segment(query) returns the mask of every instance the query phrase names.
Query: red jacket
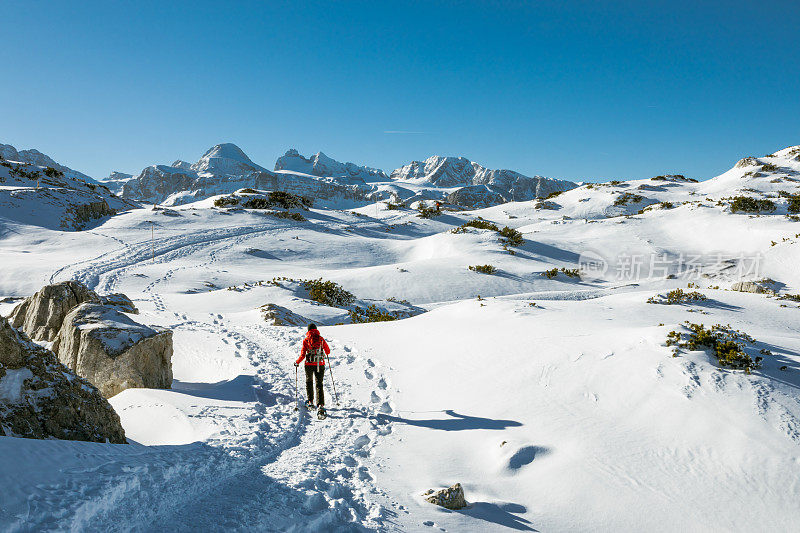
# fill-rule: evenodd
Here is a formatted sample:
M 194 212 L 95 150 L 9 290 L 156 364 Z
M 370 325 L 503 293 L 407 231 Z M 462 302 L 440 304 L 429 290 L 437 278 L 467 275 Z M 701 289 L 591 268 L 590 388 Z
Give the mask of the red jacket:
M 310 330 L 304 340 L 302 345 L 301 354 L 295 363 L 299 363 L 305 358 L 308 351 L 319 348 L 321 345 L 326 355 L 330 355 L 330 350 L 325 340 L 321 336 L 318 330 Z M 307 366 L 312 366 L 325 365 L 324 360 L 320 363 L 309 362 L 308 359 L 305 364 Z

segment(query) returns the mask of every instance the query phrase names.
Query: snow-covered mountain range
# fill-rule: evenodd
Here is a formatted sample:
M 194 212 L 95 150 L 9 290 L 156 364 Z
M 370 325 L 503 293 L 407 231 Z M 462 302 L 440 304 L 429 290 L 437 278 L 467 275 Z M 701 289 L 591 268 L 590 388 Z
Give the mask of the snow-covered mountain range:
M 433 156 L 423 163 L 416 161 L 394 171 L 388 176 L 381 170 L 351 163 L 342 163 L 319 152 L 307 158 L 293 148 L 277 159 L 272 172 L 256 164 L 238 147 L 228 143 L 212 147 L 193 165 L 180 160 L 168 165 L 154 165 L 146 168 L 135 178 L 107 178 L 106 183 L 126 198 L 169 205 L 178 205 L 245 187 L 258 187 L 268 183 L 281 190 L 298 194 L 308 194 L 321 199 L 361 199 L 388 198 L 409 203 L 422 199 L 446 201 L 462 207 L 488 206 L 510 201 L 523 201 L 576 187 L 575 183 L 538 176 L 528 177 L 510 170 L 492 170 L 463 158 Z

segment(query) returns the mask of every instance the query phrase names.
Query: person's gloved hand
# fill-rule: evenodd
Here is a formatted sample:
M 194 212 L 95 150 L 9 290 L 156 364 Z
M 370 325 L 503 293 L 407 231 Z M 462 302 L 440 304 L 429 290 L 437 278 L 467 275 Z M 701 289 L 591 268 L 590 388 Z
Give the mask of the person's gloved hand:
M 295 362 L 294 365 L 296 367 L 300 366 L 299 365 L 299 363 Z

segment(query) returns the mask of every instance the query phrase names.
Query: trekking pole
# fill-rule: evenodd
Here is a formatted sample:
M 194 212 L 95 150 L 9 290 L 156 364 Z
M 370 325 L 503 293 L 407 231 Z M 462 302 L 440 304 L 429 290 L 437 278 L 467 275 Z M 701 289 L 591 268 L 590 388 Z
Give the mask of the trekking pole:
M 338 396 L 336 392 L 335 383 L 333 376 L 332 369 L 329 358 L 326 353 L 326 357 L 328 364 L 328 369 L 331 375 L 331 382 L 333 386 L 334 393 L 335 399 L 337 406 L 339 406 Z
M 298 384 L 297 386 L 298 378 L 298 368 L 299 367 L 295 366 L 295 409 L 293 410 L 297 411 L 299 410 L 298 403 Z

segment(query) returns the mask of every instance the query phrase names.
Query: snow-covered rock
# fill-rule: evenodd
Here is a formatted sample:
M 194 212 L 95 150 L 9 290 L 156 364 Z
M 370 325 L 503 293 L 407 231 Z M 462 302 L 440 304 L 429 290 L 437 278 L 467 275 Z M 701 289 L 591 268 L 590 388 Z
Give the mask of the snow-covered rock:
M 461 483 L 457 483 L 449 488 L 441 489 L 437 491 L 430 489 L 423 495 L 426 501 L 445 508 L 453 510 L 458 510 L 467 506 L 464 493 Z
M 260 307 L 263 319 L 268 323 L 275 326 L 306 326 L 312 321 L 296 313 L 285 307 L 275 304 L 269 303 Z
M 113 307 L 95 303 L 84 303 L 72 310 L 66 317 L 52 348 L 62 363 L 97 387 L 106 399 L 128 388 L 170 388 L 173 379 L 171 358 L 173 353 L 172 331 L 161 328 L 152 328 L 136 322 Z
M 125 433 L 118 415 L 96 388 L 63 366 L 52 352 L 31 342 L 26 336 L 12 327 L 5 318 L 0 317 L 0 435 L 44 439 L 50 438 L 101 442 L 126 443 Z
M 279 157 L 274 166 L 274 171 L 287 170 L 322 177 L 347 178 L 362 182 L 386 181 L 387 177 L 382 170 L 354 164 L 350 162 L 342 163 L 327 156 L 320 151 L 309 158 L 305 158 L 295 149 L 289 149 L 283 156 Z
M 64 319 L 71 310 L 78 305 L 85 302 L 100 302 L 98 295 L 82 283 L 71 280 L 45 286 L 33 295 L 27 298 L 14 309 L 9 317 L 12 326 L 22 331 L 36 341 L 53 341 L 61 328 Z
M 133 303 L 131 299 L 124 294 L 120 293 L 114 293 L 112 294 L 104 295 L 100 297 L 101 303 L 107 306 L 115 308 L 121 312 L 135 314 L 140 313 Z

